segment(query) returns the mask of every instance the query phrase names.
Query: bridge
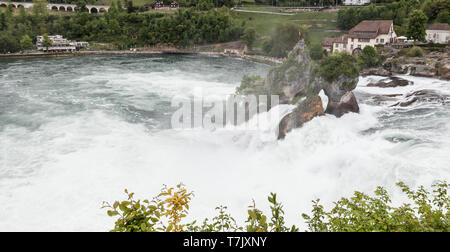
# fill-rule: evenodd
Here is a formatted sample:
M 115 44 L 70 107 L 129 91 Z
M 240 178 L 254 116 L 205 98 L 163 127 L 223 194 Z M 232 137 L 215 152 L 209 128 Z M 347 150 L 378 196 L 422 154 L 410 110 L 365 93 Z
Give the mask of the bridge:
M 70 4 L 57 4 L 49 3 L 47 6 L 48 9 L 54 11 L 58 11 L 73 12 L 78 10 L 79 9 L 76 5 Z M 26 9 L 30 9 L 33 7 L 34 3 L 30 2 L 12 2 L 0 1 L 0 7 L 6 7 L 10 5 L 11 5 L 15 8 L 19 8 L 22 7 Z M 108 11 L 110 7 L 109 6 L 101 5 L 86 5 L 88 12 L 94 14 L 99 13 L 103 13 Z

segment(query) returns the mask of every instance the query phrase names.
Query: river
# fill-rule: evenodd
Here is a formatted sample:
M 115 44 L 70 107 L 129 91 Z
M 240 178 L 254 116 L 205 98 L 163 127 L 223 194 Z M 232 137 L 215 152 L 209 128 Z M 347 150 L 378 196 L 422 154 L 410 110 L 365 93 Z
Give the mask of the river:
M 182 182 L 196 194 L 191 205 L 191 218 L 201 219 L 213 216 L 215 206 L 226 205 L 241 224 L 245 219 L 248 207 L 254 199 L 260 209 L 268 212 L 267 195 L 271 192 L 276 192 L 285 209 L 288 223 L 302 225 L 301 213 L 311 211 L 311 200 L 318 198 L 327 205 L 343 196 L 348 196 L 355 190 L 371 192 L 380 184 L 392 192 L 395 204 L 403 199 L 395 183 L 401 180 L 412 186 L 429 185 L 438 180 L 450 180 L 450 103 L 422 102 L 403 108 L 390 106 L 393 102 L 377 103 L 372 97 L 381 94 L 403 94 L 420 89 L 433 89 L 450 96 L 450 82 L 441 80 L 406 76 L 400 77 L 413 81 L 413 85 L 395 88 L 366 87 L 367 83 L 382 79 L 374 76 L 360 78 L 356 93 L 361 109 L 361 114 L 348 114 L 340 118 L 328 115 L 317 118 L 290 133 L 283 141 L 277 141 L 274 133 L 266 130 L 236 130 L 232 128 L 213 131 L 205 129 L 177 130 L 170 129 L 170 118 L 175 109 L 171 105 L 171 98 L 176 95 L 194 94 L 200 90 L 206 95 L 226 95 L 234 92 L 244 74 L 265 76 L 270 66 L 231 58 L 165 55 L 161 56 L 118 55 L 41 59 L 0 60 L 0 231 L 106 231 L 112 228 L 114 220 L 106 215 L 105 210 L 100 208 L 103 201 L 111 201 L 124 198 L 123 190 L 135 191 L 138 198 L 151 198 L 158 193 L 162 185 L 175 185 Z

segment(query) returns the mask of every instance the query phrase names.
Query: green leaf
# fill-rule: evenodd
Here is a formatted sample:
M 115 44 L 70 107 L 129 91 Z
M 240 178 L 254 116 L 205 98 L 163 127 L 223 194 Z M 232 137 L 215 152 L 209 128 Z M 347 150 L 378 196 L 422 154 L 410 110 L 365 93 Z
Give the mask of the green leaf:
M 117 211 L 109 210 L 108 209 L 107 213 L 110 217 L 118 215 L 118 212 Z

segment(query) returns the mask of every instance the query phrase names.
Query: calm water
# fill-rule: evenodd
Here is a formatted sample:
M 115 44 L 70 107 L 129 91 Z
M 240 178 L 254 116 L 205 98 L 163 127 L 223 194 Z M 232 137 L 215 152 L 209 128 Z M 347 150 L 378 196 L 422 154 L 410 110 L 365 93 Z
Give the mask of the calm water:
M 278 142 L 272 131 L 200 130 L 175 131 L 170 129 L 170 118 L 174 110 L 170 103 L 173 96 L 195 94 L 201 90 L 204 95 L 225 95 L 233 93 L 244 74 L 265 75 L 269 66 L 235 59 L 186 56 L 97 56 L 67 58 L 0 61 L 0 230 L 109 230 L 113 222 L 100 207 L 102 201 L 120 199 L 124 188 L 135 191 L 138 197 L 152 198 L 163 184 L 173 185 L 182 182 L 196 193 L 191 208 L 192 216 L 199 218 L 210 217 L 214 214 L 214 207 L 221 204 L 228 205 L 231 213 L 241 221 L 245 218 L 247 207 L 253 198 L 260 208 L 267 211 L 266 197 L 269 192 L 277 192 L 286 209 L 289 223 L 301 223 L 300 213 L 310 211 L 310 200 L 319 197 L 328 203 L 355 190 L 370 192 L 379 184 L 392 189 L 395 182 L 402 180 L 414 186 L 420 184 L 428 185 L 438 179 L 450 181 L 450 132 L 449 127 L 450 109 L 448 104 L 428 102 L 401 109 L 389 107 L 392 103 L 375 103 L 372 98 L 378 94 L 404 93 L 427 88 L 450 94 L 450 83 L 440 80 L 402 76 L 415 82 L 413 86 L 386 89 L 365 87 L 367 83 L 380 79 L 376 77 L 361 78 L 357 92 L 361 105 L 361 114 L 349 114 L 339 119 L 329 116 L 317 118 L 300 129 L 294 131 L 283 141 Z M 398 190 L 392 190 L 395 199 L 400 199 Z

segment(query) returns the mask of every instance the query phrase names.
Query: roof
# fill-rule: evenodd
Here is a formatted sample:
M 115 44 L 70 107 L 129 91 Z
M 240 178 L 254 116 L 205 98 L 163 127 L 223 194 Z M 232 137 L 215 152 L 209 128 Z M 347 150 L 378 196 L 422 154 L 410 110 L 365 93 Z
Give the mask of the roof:
M 322 44 L 324 46 L 332 46 L 333 42 L 334 42 L 335 38 L 325 37 L 324 39 L 323 37 Z
M 334 39 L 333 42 L 336 43 L 340 43 L 347 44 L 348 42 L 348 38 L 349 36 L 345 34 L 343 35 L 341 35 L 341 36 Z
M 349 31 L 349 36 L 352 38 L 376 38 L 378 35 L 383 34 L 388 34 L 392 25 L 393 25 L 393 21 L 391 20 L 364 20 L 354 27 Z
M 445 23 L 440 23 L 431 25 L 426 29 L 429 30 L 450 30 L 450 25 L 449 25 Z

